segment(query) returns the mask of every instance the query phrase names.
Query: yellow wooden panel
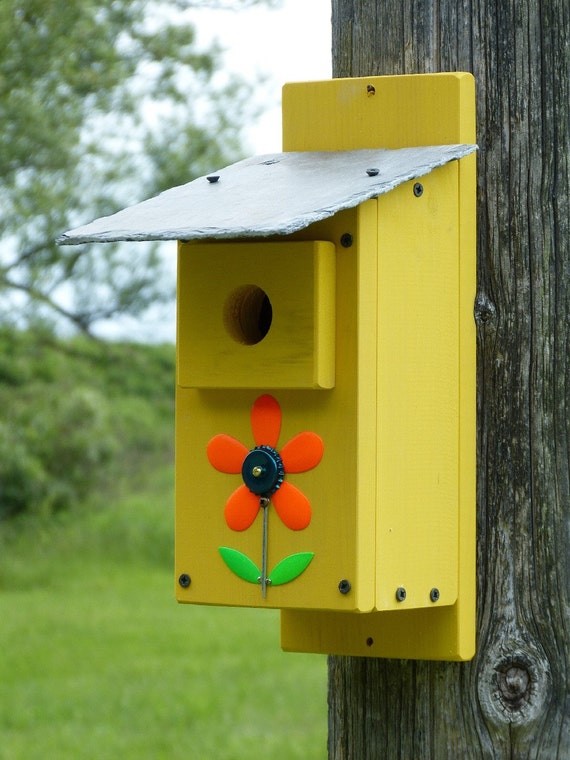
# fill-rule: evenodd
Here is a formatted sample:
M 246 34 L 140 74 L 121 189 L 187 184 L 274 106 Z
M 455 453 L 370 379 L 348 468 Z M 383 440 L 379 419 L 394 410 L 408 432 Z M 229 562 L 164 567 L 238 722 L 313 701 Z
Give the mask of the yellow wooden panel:
M 476 156 L 465 157 L 459 164 L 459 198 L 460 202 L 459 253 L 460 268 L 459 281 L 460 313 L 459 346 L 460 361 L 459 406 L 459 479 L 458 488 L 459 522 L 459 608 L 457 622 L 457 636 L 464 650 L 475 653 L 476 639 L 476 546 L 477 536 L 476 513 L 476 333 L 473 313 L 476 285 Z
M 474 83 L 472 75 L 467 73 L 436 74 L 338 79 L 323 82 L 291 83 L 283 87 L 283 150 L 348 150 L 366 148 L 396 148 L 429 145 L 471 143 L 475 141 Z
M 458 162 L 453 162 L 421 179 L 423 192 L 416 198 L 412 181 L 379 198 L 378 339 L 378 397 L 377 408 L 379 437 L 377 543 L 377 609 L 390 609 L 431 606 L 430 589 L 438 588 L 440 606 L 454 604 L 458 594 L 458 483 L 459 379 L 459 259 L 457 253 L 458 229 Z M 406 600 L 398 602 L 395 589 L 406 588 Z
M 455 605 L 394 611 L 376 612 L 360 614 L 290 610 L 283 611 L 281 615 L 281 646 L 286 651 L 295 651 L 369 657 L 433 660 L 470 660 L 475 652 L 472 622 L 465 631 L 465 612 L 462 608 L 462 602 L 458 601 Z
M 335 351 L 338 365 L 335 388 L 328 391 L 277 389 L 268 381 L 272 369 L 260 361 L 253 368 L 259 387 L 252 390 L 177 388 L 176 472 L 176 578 L 185 573 L 192 579 L 186 589 L 177 584 L 178 601 L 211 604 L 338 610 L 371 610 L 374 604 L 375 481 L 373 476 L 376 459 L 375 377 L 376 371 L 376 268 L 377 264 L 376 201 L 370 201 L 357 209 L 345 212 L 304 232 L 306 241 L 325 235 L 335 244 L 337 263 L 337 323 Z M 270 571 L 282 558 L 298 552 L 313 552 L 315 556 L 305 571 L 291 583 L 269 587 L 263 600 L 259 585 L 246 582 L 229 571 L 220 558 L 218 547 L 232 547 L 259 564 L 261 551 L 263 519 L 260 512 L 249 529 L 239 532 L 230 529 L 224 519 L 224 507 L 230 494 L 242 484 L 241 474 L 226 474 L 213 469 L 206 455 L 207 444 L 216 434 L 225 433 L 238 439 L 249 449 L 253 447 L 250 410 L 257 396 L 270 392 L 281 405 L 283 420 L 277 450 L 300 431 L 313 431 L 324 441 L 324 456 L 318 466 L 309 471 L 285 476 L 287 481 L 302 491 L 310 501 L 313 515 L 309 527 L 299 531 L 287 529 L 271 506 L 268 515 L 268 566 Z M 339 242 L 344 232 L 362 243 L 345 249 Z M 340 593 L 339 584 L 343 580 L 350 582 L 350 593 Z M 297 288 L 298 278 L 289 277 L 286 287 Z M 280 250 L 289 250 L 293 241 L 283 241 Z M 179 297 L 186 298 L 188 294 L 184 288 Z
M 393 609 L 356 614 L 287 609 L 281 612 L 282 647 L 287 650 L 364 656 L 458 660 L 469 659 L 475 652 L 475 338 L 473 312 L 475 289 L 475 156 L 471 156 L 422 180 L 427 195 L 417 200 L 429 200 L 430 187 L 442 182 L 446 198 L 453 184 L 458 211 L 448 213 L 451 207 L 438 196 L 433 215 L 445 218 L 441 233 L 436 231 L 430 215 L 430 203 L 414 210 L 426 214 L 423 219 L 393 216 L 389 221 L 384 215 L 401 211 L 393 204 L 402 199 L 409 185 L 378 201 L 379 246 L 378 359 L 378 513 L 378 605 Z M 328 150 L 475 142 L 474 80 L 467 73 L 403 77 L 369 78 L 285 86 L 284 93 L 284 150 Z M 422 509 L 416 507 L 406 540 L 406 513 L 399 515 L 395 506 L 384 509 L 386 489 L 394 494 L 399 479 L 410 502 L 421 484 L 415 473 L 405 482 L 407 456 L 400 462 L 390 450 L 392 439 L 402 455 L 407 437 L 422 450 L 424 477 L 432 455 L 413 426 L 414 414 L 403 413 L 399 432 L 396 413 L 390 407 L 395 398 L 401 409 L 405 391 L 391 388 L 382 372 L 391 356 L 396 356 L 396 366 L 407 374 L 405 382 L 409 391 L 411 370 L 404 357 L 397 357 L 397 340 L 389 334 L 389 311 L 396 307 L 401 320 L 407 290 L 421 288 L 419 273 L 434 280 L 434 269 L 425 271 L 425 262 L 417 262 L 417 273 L 409 261 L 401 261 L 405 288 L 396 280 L 394 292 L 383 286 L 383 275 L 397 275 L 398 256 L 405 256 L 423 234 L 432 253 L 442 233 L 445 266 L 434 293 L 445 303 L 430 304 L 427 288 L 417 301 L 421 309 L 436 308 L 423 327 L 415 312 L 418 351 L 430 325 L 445 322 L 447 310 L 456 317 L 451 358 L 442 342 L 437 348 L 452 379 L 442 376 L 440 385 L 436 365 L 427 385 L 437 396 L 433 416 L 441 415 L 446 438 L 443 459 L 431 459 L 435 468 L 447 462 L 455 472 L 453 485 L 446 480 L 444 513 L 450 515 L 454 492 L 455 514 L 433 544 L 431 536 L 430 510 L 425 511 L 425 537 L 421 537 Z M 443 590 L 439 601 L 426 604 L 425 595 L 432 583 L 441 585 L 441 578 L 449 579 L 456 577 L 455 590 Z M 426 562 L 438 569 L 435 550 L 450 551 L 458 573 L 450 573 L 451 564 L 445 559 L 433 582 L 426 570 Z M 394 584 L 414 588 L 404 603 L 393 602 Z M 425 411 L 422 425 L 431 424 L 424 389 L 411 397 Z M 430 507 L 436 501 L 442 478 L 430 481 Z M 444 404 L 445 392 L 451 393 L 451 404 L 456 423 L 452 423 Z M 387 246 L 381 229 L 388 230 L 395 250 Z M 398 526 L 399 534 L 394 541 L 389 522 Z M 409 342 L 413 336 L 404 321 L 402 329 Z M 449 252 L 454 238 L 456 249 L 453 263 Z M 390 472 L 390 459 L 382 459 L 387 451 L 397 472 Z M 454 447 L 458 458 L 455 468 L 451 464 Z M 401 575 L 409 563 L 412 575 Z M 416 584 L 422 585 L 422 593 L 415 591 Z M 438 518 L 438 533 L 443 525 Z
M 326 242 L 273 242 L 252 241 L 245 243 L 181 243 L 179 255 L 178 304 L 178 383 L 185 387 L 218 388 L 255 388 L 261 385 L 272 388 L 330 388 L 334 386 L 335 274 L 335 246 Z

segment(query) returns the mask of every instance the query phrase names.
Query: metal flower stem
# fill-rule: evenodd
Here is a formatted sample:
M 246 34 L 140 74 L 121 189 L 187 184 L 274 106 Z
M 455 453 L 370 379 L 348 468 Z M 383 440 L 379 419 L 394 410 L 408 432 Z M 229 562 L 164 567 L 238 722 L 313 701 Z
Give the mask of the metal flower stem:
M 267 572 L 267 555 L 268 533 L 268 508 L 270 503 L 270 499 L 266 497 L 260 497 L 260 505 L 263 511 L 262 534 L 262 549 L 261 572 L 261 581 L 262 598 L 266 599 L 266 591 L 268 583 Z

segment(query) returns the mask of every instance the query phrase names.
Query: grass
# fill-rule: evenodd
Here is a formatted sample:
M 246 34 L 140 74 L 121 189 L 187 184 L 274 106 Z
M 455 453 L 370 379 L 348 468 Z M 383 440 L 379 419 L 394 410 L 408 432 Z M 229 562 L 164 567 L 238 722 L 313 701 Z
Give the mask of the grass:
M 0 681 L 0 760 L 162 759 L 229 760 L 264 758 L 282 760 L 326 758 L 326 664 L 323 656 L 286 654 L 280 651 L 278 612 L 270 611 L 182 606 L 175 604 L 171 568 L 173 468 L 167 466 L 150 478 L 140 493 L 120 498 L 115 505 L 58 515 L 50 520 L 36 517 L 0 525 Z

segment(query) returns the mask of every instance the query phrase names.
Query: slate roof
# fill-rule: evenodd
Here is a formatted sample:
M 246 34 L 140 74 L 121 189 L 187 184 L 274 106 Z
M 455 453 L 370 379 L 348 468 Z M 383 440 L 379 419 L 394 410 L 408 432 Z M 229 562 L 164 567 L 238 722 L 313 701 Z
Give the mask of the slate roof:
M 168 190 L 155 197 L 65 233 L 56 241 L 61 244 L 76 244 L 92 242 L 212 239 L 262 237 L 288 234 L 390 191 L 404 182 L 425 176 L 435 168 L 474 152 L 476 145 L 441 145 L 396 149 L 373 149 L 331 152 L 290 152 L 251 157 L 188 183 Z

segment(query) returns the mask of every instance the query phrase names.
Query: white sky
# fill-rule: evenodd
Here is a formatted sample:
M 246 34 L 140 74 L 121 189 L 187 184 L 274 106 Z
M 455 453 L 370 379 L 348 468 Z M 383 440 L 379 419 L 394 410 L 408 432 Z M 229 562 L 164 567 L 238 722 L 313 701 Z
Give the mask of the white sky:
M 271 10 L 262 6 L 236 12 L 199 10 L 193 14 L 200 39 L 210 43 L 216 37 L 227 51 L 225 58 L 227 67 L 249 80 L 254 80 L 260 74 L 269 79 L 259 92 L 259 100 L 268 110 L 267 115 L 257 124 L 251 125 L 248 136 L 255 154 L 281 150 L 281 118 L 280 101 L 282 85 L 287 82 L 326 79 L 331 78 L 331 0 L 283 0 L 281 8 Z
M 281 6 L 273 10 L 260 6 L 238 11 L 225 11 L 205 9 L 194 10 L 188 17 L 195 25 L 200 45 L 207 46 L 216 39 L 225 50 L 225 67 L 249 81 L 255 81 L 260 75 L 265 80 L 258 90 L 256 98 L 266 112 L 255 124 L 247 125 L 245 132 L 248 150 L 252 155 L 281 151 L 281 87 L 287 82 L 327 79 L 331 78 L 331 0 L 282 0 Z M 175 342 L 175 310 L 172 306 L 158 308 L 156 314 L 149 314 L 145 321 L 123 318 L 101 327 L 97 332 L 103 337 Z M 176 243 L 172 243 L 164 252 L 175 273 Z

